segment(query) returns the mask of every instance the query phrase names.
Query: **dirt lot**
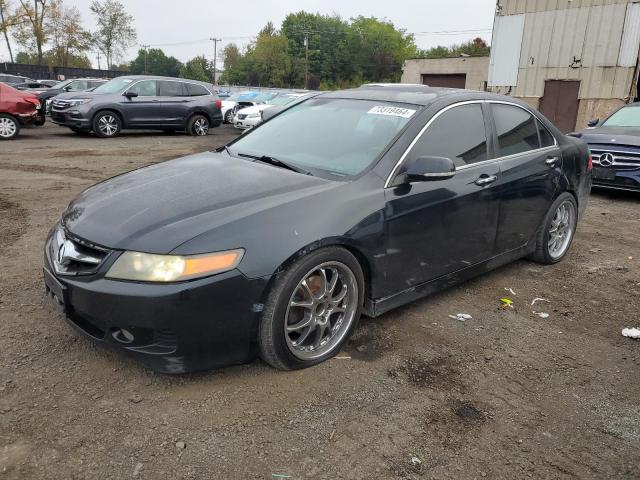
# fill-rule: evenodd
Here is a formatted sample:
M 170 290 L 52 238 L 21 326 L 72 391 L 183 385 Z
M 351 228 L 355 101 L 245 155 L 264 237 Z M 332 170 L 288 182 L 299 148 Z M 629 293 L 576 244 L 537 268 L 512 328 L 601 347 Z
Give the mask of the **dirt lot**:
M 49 125 L 40 129 L 26 129 L 18 140 L 0 144 L 0 403 L 0 479 L 71 479 L 142 478 L 245 479 L 528 478 L 640 478 L 640 342 L 621 337 L 621 328 L 640 325 L 640 195 L 595 192 L 568 258 L 560 265 L 545 268 L 525 260 L 374 320 L 364 319 L 350 345 L 338 358 L 312 369 L 288 373 L 277 372 L 260 363 L 213 372 L 179 377 L 156 375 L 124 355 L 101 349 L 72 331 L 44 295 L 41 277 L 42 246 L 46 233 L 75 194 L 96 181 L 147 164 L 215 147 L 238 135 L 229 127 L 216 128 L 206 139 L 174 134 L 129 134 L 115 140 L 101 140 Z M 530 303 L 536 296 L 550 300 L 534 307 L 551 315 L 547 320 L 533 315 Z M 499 299 L 507 295 L 516 302 L 513 310 L 500 310 Z M 474 318 L 463 323 L 447 316 L 464 311 Z

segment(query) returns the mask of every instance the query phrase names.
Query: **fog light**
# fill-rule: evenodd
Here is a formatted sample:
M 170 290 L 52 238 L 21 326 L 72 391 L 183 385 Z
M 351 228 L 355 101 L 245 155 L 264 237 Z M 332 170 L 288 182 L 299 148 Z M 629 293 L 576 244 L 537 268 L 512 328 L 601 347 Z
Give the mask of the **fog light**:
M 120 328 L 113 331 L 112 334 L 113 338 L 120 343 L 127 344 L 132 344 L 135 338 L 133 334 L 129 331 L 125 329 Z

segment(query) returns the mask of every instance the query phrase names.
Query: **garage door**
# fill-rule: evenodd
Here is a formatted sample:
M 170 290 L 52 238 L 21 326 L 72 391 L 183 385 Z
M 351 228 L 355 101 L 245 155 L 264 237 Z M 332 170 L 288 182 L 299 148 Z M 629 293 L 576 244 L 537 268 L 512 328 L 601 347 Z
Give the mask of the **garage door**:
M 434 87 L 438 87 L 457 88 L 464 89 L 466 84 L 466 74 L 422 74 L 422 83 L 426 85 Z

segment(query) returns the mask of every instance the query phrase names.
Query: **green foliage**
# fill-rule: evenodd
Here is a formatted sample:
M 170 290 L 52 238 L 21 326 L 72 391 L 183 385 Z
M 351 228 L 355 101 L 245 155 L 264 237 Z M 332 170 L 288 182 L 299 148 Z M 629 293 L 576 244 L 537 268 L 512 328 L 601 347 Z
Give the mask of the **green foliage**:
M 440 46 L 418 52 L 417 58 L 448 58 L 464 56 L 488 56 L 490 53 L 490 48 L 484 40 L 478 37 L 468 42 L 458 45 L 454 45 L 450 47 Z
M 165 53 L 160 49 L 154 48 L 149 49 L 140 49 L 136 58 L 131 62 L 130 69 L 131 73 L 136 74 L 149 74 L 156 75 L 177 77 L 183 67 L 182 63 L 174 57 L 167 57 Z
M 68 53 L 66 56 L 66 67 L 87 68 L 92 68 L 91 62 L 87 56 L 83 54 L 78 54 Z M 35 52 L 31 53 L 22 51 L 15 56 L 15 63 L 37 65 L 38 63 L 38 54 Z M 59 51 L 52 49 L 43 53 L 43 61 L 42 63 L 52 67 L 62 65 L 59 61 Z
M 270 23 L 265 26 L 256 39 L 242 54 L 235 45 L 225 47 L 225 71 L 221 81 L 225 83 L 279 87 L 305 87 L 305 73 L 308 65 L 308 87 L 325 89 L 354 87 L 365 82 L 398 81 L 401 75 L 403 62 L 408 58 L 415 57 L 418 53 L 413 37 L 402 30 L 396 29 L 393 23 L 372 18 L 360 17 L 346 21 L 336 15 L 322 15 L 302 11 L 290 14 L 285 18 L 279 31 Z M 308 42 L 308 52 L 304 42 Z
M 90 6 L 91 11 L 95 15 L 98 28 L 94 35 L 94 40 L 97 48 L 105 55 L 108 67 L 110 66 L 123 54 L 126 49 L 134 44 L 137 38 L 136 30 L 133 24 L 134 20 L 133 16 L 127 13 L 123 4 L 116 0 L 93 0 Z
M 180 70 L 179 77 L 206 82 L 211 82 L 212 78 L 212 72 L 209 63 L 204 56 L 196 57 L 187 62 Z

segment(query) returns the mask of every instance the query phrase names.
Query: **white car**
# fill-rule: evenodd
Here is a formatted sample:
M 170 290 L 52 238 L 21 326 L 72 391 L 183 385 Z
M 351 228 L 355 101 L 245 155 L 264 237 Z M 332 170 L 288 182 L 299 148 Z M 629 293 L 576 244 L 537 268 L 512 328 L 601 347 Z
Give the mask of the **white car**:
M 290 93 L 283 93 L 269 100 L 265 103 L 239 109 L 235 115 L 233 121 L 235 128 L 244 130 L 252 128 L 256 126 L 262 122 L 262 112 L 267 109 L 276 106 L 283 106 L 305 95 L 306 94 Z
M 242 93 L 235 94 L 222 101 L 221 113 L 223 114 L 223 123 L 233 123 L 234 117 L 238 110 L 249 107 L 265 103 L 268 100 L 275 96 L 275 93 L 270 92 L 266 93 L 256 92 L 240 92 Z

